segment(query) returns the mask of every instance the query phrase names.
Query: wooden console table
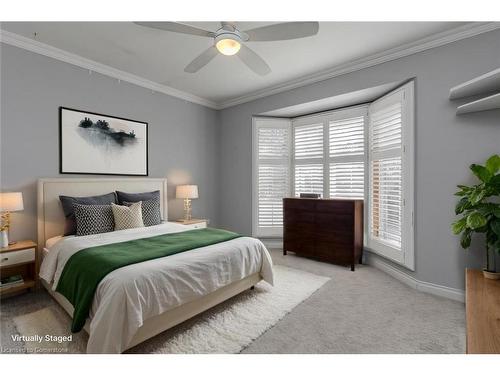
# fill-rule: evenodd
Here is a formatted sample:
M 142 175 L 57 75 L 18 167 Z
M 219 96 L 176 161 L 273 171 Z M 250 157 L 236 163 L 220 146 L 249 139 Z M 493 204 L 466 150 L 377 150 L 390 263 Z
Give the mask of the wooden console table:
M 470 269 L 466 269 L 466 311 L 467 333 L 467 345 L 466 350 L 468 354 L 489 354 L 500 353 L 500 280 L 495 280 L 485 279 L 481 271 Z

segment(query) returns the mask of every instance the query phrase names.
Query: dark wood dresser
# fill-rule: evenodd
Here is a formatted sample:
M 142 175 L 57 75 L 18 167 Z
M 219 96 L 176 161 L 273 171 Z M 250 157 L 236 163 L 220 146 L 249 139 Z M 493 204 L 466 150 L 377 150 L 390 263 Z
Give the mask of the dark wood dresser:
M 284 218 L 284 238 L 283 251 L 285 256 L 289 251 L 299 255 L 337 264 L 350 265 L 353 272 L 357 262 L 361 263 L 363 246 L 363 200 L 318 199 L 296 198 L 284 198 L 283 202 Z

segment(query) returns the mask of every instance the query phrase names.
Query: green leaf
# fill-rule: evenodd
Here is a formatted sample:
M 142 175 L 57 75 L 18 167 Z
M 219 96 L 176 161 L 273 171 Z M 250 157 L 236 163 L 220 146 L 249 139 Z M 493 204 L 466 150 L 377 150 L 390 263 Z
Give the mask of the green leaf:
M 486 225 L 475 229 L 474 231 L 480 233 L 487 233 L 488 231 L 488 226 Z
M 494 190 L 493 195 L 497 195 L 500 194 L 500 174 L 496 174 L 498 175 L 493 176 L 488 183 L 489 186 Z
M 457 185 L 457 188 L 460 190 L 455 193 L 456 196 L 464 196 L 469 194 L 473 189 L 473 188 L 463 185 Z
M 482 181 L 484 182 L 488 182 L 492 177 L 492 173 L 485 167 L 480 165 L 474 164 L 473 163 L 470 167 L 471 171 Z
M 484 189 L 476 189 L 470 196 L 469 198 L 470 202 L 471 205 L 475 205 L 482 201 L 485 198 L 486 192 Z
M 500 237 L 500 220 L 494 220 L 490 222 L 490 227 L 493 232 L 499 237 Z
M 492 203 L 479 203 L 476 208 L 477 212 L 478 212 L 484 215 L 484 216 L 493 215 L 496 209 L 498 209 L 497 205 Z
M 452 225 L 452 230 L 455 235 L 457 235 L 461 233 L 466 227 L 466 218 L 464 217 L 459 220 L 455 221 Z
M 466 229 L 462 234 L 460 242 L 461 246 L 461 247 L 465 249 L 469 247 L 471 243 L 471 231 L 470 229 Z
M 492 244 L 489 245 L 489 249 L 496 252 L 496 253 L 500 254 L 500 240 L 498 240 Z
M 492 231 L 492 230 L 488 230 L 486 234 L 486 240 L 488 247 L 491 247 L 495 245 L 495 244 L 499 239 L 495 232 Z
M 471 229 L 476 229 L 482 227 L 487 224 L 487 220 L 481 213 L 477 212 L 474 212 L 467 217 L 467 227 Z
M 500 168 L 500 157 L 498 154 L 494 154 L 496 155 L 493 155 L 487 160 L 485 165 L 486 167 L 492 175 L 496 174 Z
M 463 213 L 464 211 L 465 210 L 470 207 L 469 199 L 465 197 L 461 199 L 460 200 L 456 205 L 455 210 L 455 214 L 457 215 Z

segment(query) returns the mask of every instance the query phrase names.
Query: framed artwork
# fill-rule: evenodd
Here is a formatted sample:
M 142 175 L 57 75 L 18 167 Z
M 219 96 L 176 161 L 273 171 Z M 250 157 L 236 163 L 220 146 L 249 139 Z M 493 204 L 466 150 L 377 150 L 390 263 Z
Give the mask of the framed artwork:
M 69 174 L 120 175 L 127 176 L 148 176 L 148 123 L 96 113 L 60 107 L 59 111 L 60 133 L 60 174 Z

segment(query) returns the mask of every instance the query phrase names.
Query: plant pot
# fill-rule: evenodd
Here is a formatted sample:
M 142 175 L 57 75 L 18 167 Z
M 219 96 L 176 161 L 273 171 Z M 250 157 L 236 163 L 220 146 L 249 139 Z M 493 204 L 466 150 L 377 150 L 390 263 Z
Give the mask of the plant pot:
M 500 280 L 500 272 L 489 271 L 485 269 L 482 270 L 484 278 L 489 279 L 496 280 Z

